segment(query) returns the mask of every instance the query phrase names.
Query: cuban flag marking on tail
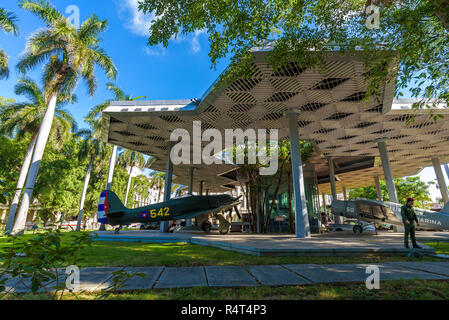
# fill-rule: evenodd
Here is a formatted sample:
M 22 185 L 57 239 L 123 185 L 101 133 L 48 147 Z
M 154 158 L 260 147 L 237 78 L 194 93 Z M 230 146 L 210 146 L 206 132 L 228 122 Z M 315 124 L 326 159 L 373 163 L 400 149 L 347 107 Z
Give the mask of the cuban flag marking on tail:
M 107 191 L 103 191 L 101 195 L 99 200 L 98 213 L 98 222 L 103 224 L 107 224 L 108 223 L 107 216 L 109 208 L 108 205 Z

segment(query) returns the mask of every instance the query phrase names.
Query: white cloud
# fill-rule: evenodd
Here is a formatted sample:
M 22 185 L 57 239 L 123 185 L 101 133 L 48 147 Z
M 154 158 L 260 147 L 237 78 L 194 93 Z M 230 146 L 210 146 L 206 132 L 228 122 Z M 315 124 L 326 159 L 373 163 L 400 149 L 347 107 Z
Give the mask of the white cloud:
M 125 27 L 130 30 L 136 35 L 148 37 L 149 35 L 149 29 L 155 16 L 154 14 L 144 14 L 138 10 L 138 4 L 139 0 L 120 0 L 120 8 L 122 12 L 126 12 L 123 18 L 125 21 Z M 190 53 L 197 53 L 201 51 L 201 46 L 199 40 L 200 35 L 207 33 L 203 30 L 198 30 L 192 35 L 187 36 L 178 35 L 176 39 L 174 35 L 170 40 L 177 43 L 186 42 L 190 43 Z M 162 47 L 156 48 L 148 48 L 144 51 L 149 55 L 155 55 L 160 56 L 166 54 L 166 49 Z
M 148 47 L 144 47 L 144 51 L 147 55 L 152 56 L 165 56 L 167 53 L 167 49 L 162 46 L 159 46 L 155 47 L 151 47 L 153 48 Z
M 191 43 L 191 49 L 193 53 L 198 53 L 201 49 L 201 47 L 199 41 L 199 36 L 206 33 L 205 30 L 199 30 L 195 31 L 195 36 L 192 38 Z
M 149 29 L 152 23 L 153 17 L 154 19 L 154 14 L 144 14 L 138 10 L 138 0 L 122 0 L 121 2 L 122 10 L 126 11 L 126 22 L 125 26 L 134 33 L 141 36 L 149 36 Z

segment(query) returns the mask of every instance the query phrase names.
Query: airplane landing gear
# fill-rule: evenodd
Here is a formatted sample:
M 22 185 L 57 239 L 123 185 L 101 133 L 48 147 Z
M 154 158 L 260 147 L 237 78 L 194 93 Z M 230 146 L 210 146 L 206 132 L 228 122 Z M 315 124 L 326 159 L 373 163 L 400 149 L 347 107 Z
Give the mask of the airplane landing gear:
M 353 228 L 353 232 L 357 235 L 359 235 L 363 232 L 363 228 L 361 226 L 357 225 L 356 224 Z
M 212 228 L 212 227 L 211 223 L 207 221 L 208 222 L 204 222 L 201 226 L 201 229 L 207 234 L 209 234 Z
M 115 229 L 114 234 L 117 235 L 119 234 L 122 227 L 121 224 L 119 227 Z
M 219 226 L 219 233 L 222 235 L 224 235 L 228 233 L 231 225 L 228 220 L 225 219 L 223 215 L 219 214 L 216 216 L 220 223 Z

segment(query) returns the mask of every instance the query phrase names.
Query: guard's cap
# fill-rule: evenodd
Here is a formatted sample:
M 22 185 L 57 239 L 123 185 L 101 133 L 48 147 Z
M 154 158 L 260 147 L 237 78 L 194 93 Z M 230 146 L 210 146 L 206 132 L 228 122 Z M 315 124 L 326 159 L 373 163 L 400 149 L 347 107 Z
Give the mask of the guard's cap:
M 408 202 L 414 201 L 414 199 L 412 198 L 408 198 L 407 201 Z

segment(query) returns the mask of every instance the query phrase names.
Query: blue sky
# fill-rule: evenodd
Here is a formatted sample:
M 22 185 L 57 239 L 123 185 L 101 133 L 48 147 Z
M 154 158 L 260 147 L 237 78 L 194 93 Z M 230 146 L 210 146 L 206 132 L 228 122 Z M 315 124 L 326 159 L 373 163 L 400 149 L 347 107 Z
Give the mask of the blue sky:
M 148 28 L 152 16 L 145 16 L 137 10 L 137 0 L 53 0 L 52 2 L 61 12 L 66 13 L 67 8 L 74 5 L 79 7 L 81 22 L 87 19 L 91 14 L 96 13 L 100 19 L 106 19 L 109 23 L 109 28 L 102 36 L 103 40 L 102 46 L 112 58 L 120 72 L 115 84 L 132 96 L 147 96 L 148 100 L 169 99 L 181 99 L 200 98 L 228 65 L 229 61 L 225 58 L 217 65 L 217 69 L 212 69 L 208 55 L 209 49 L 207 34 L 200 32 L 186 36 L 181 36 L 171 41 L 168 48 L 147 46 Z M 42 22 L 32 14 L 19 8 L 16 0 L 1 0 L 1 6 L 9 11 L 13 11 L 19 19 L 20 35 L 16 37 L 0 33 L 0 46 L 10 57 L 10 69 L 11 73 L 9 79 L 0 81 L 0 96 L 7 98 L 13 98 L 20 102 L 23 98 L 14 95 L 14 87 L 20 75 L 15 68 L 18 58 L 25 48 L 26 40 L 30 34 L 43 26 Z M 91 107 L 111 98 L 111 94 L 104 88 L 107 80 L 101 70 L 97 70 L 98 89 L 94 97 L 90 98 L 83 83 L 79 85 L 76 91 L 78 102 L 67 107 L 74 117 L 80 127 L 85 127 L 84 118 Z M 436 179 L 433 169 L 428 167 L 419 174 L 424 181 L 432 181 Z M 27 75 L 36 80 L 40 81 L 40 67 Z M 431 194 L 433 199 L 440 197 L 440 193 L 435 187 L 431 185 Z
M 109 28 L 102 36 L 103 40 L 102 46 L 112 58 L 119 71 L 119 75 L 115 83 L 127 93 L 133 96 L 147 96 L 148 100 L 167 99 L 181 99 L 200 98 L 228 64 L 227 60 L 221 61 L 216 70 L 212 69 L 208 55 L 209 49 L 207 35 L 201 32 L 187 36 L 181 36 L 171 41 L 168 48 L 147 46 L 148 28 L 151 17 L 138 12 L 137 7 L 138 0 L 53 0 L 52 2 L 62 13 L 66 14 L 66 8 L 72 5 L 79 7 L 82 22 L 95 12 L 102 19 L 108 20 Z M 20 35 L 16 37 L 0 33 L 0 46 L 10 57 L 10 68 L 11 74 L 9 79 L 0 82 L 0 96 L 22 100 L 24 98 L 15 96 L 14 87 L 20 75 L 15 68 L 18 58 L 25 48 L 26 39 L 30 34 L 43 26 L 40 20 L 30 13 L 17 7 L 17 0 L 2 0 L 1 6 L 9 11 L 13 11 L 19 19 Z M 92 99 L 88 96 L 86 87 L 81 82 L 75 93 L 78 98 L 78 103 L 67 107 L 75 118 L 80 127 L 85 127 L 84 118 L 91 107 L 112 97 L 105 88 L 105 84 L 108 80 L 99 68 L 97 72 L 98 80 L 98 90 Z M 37 68 L 27 76 L 40 81 L 40 68 Z

